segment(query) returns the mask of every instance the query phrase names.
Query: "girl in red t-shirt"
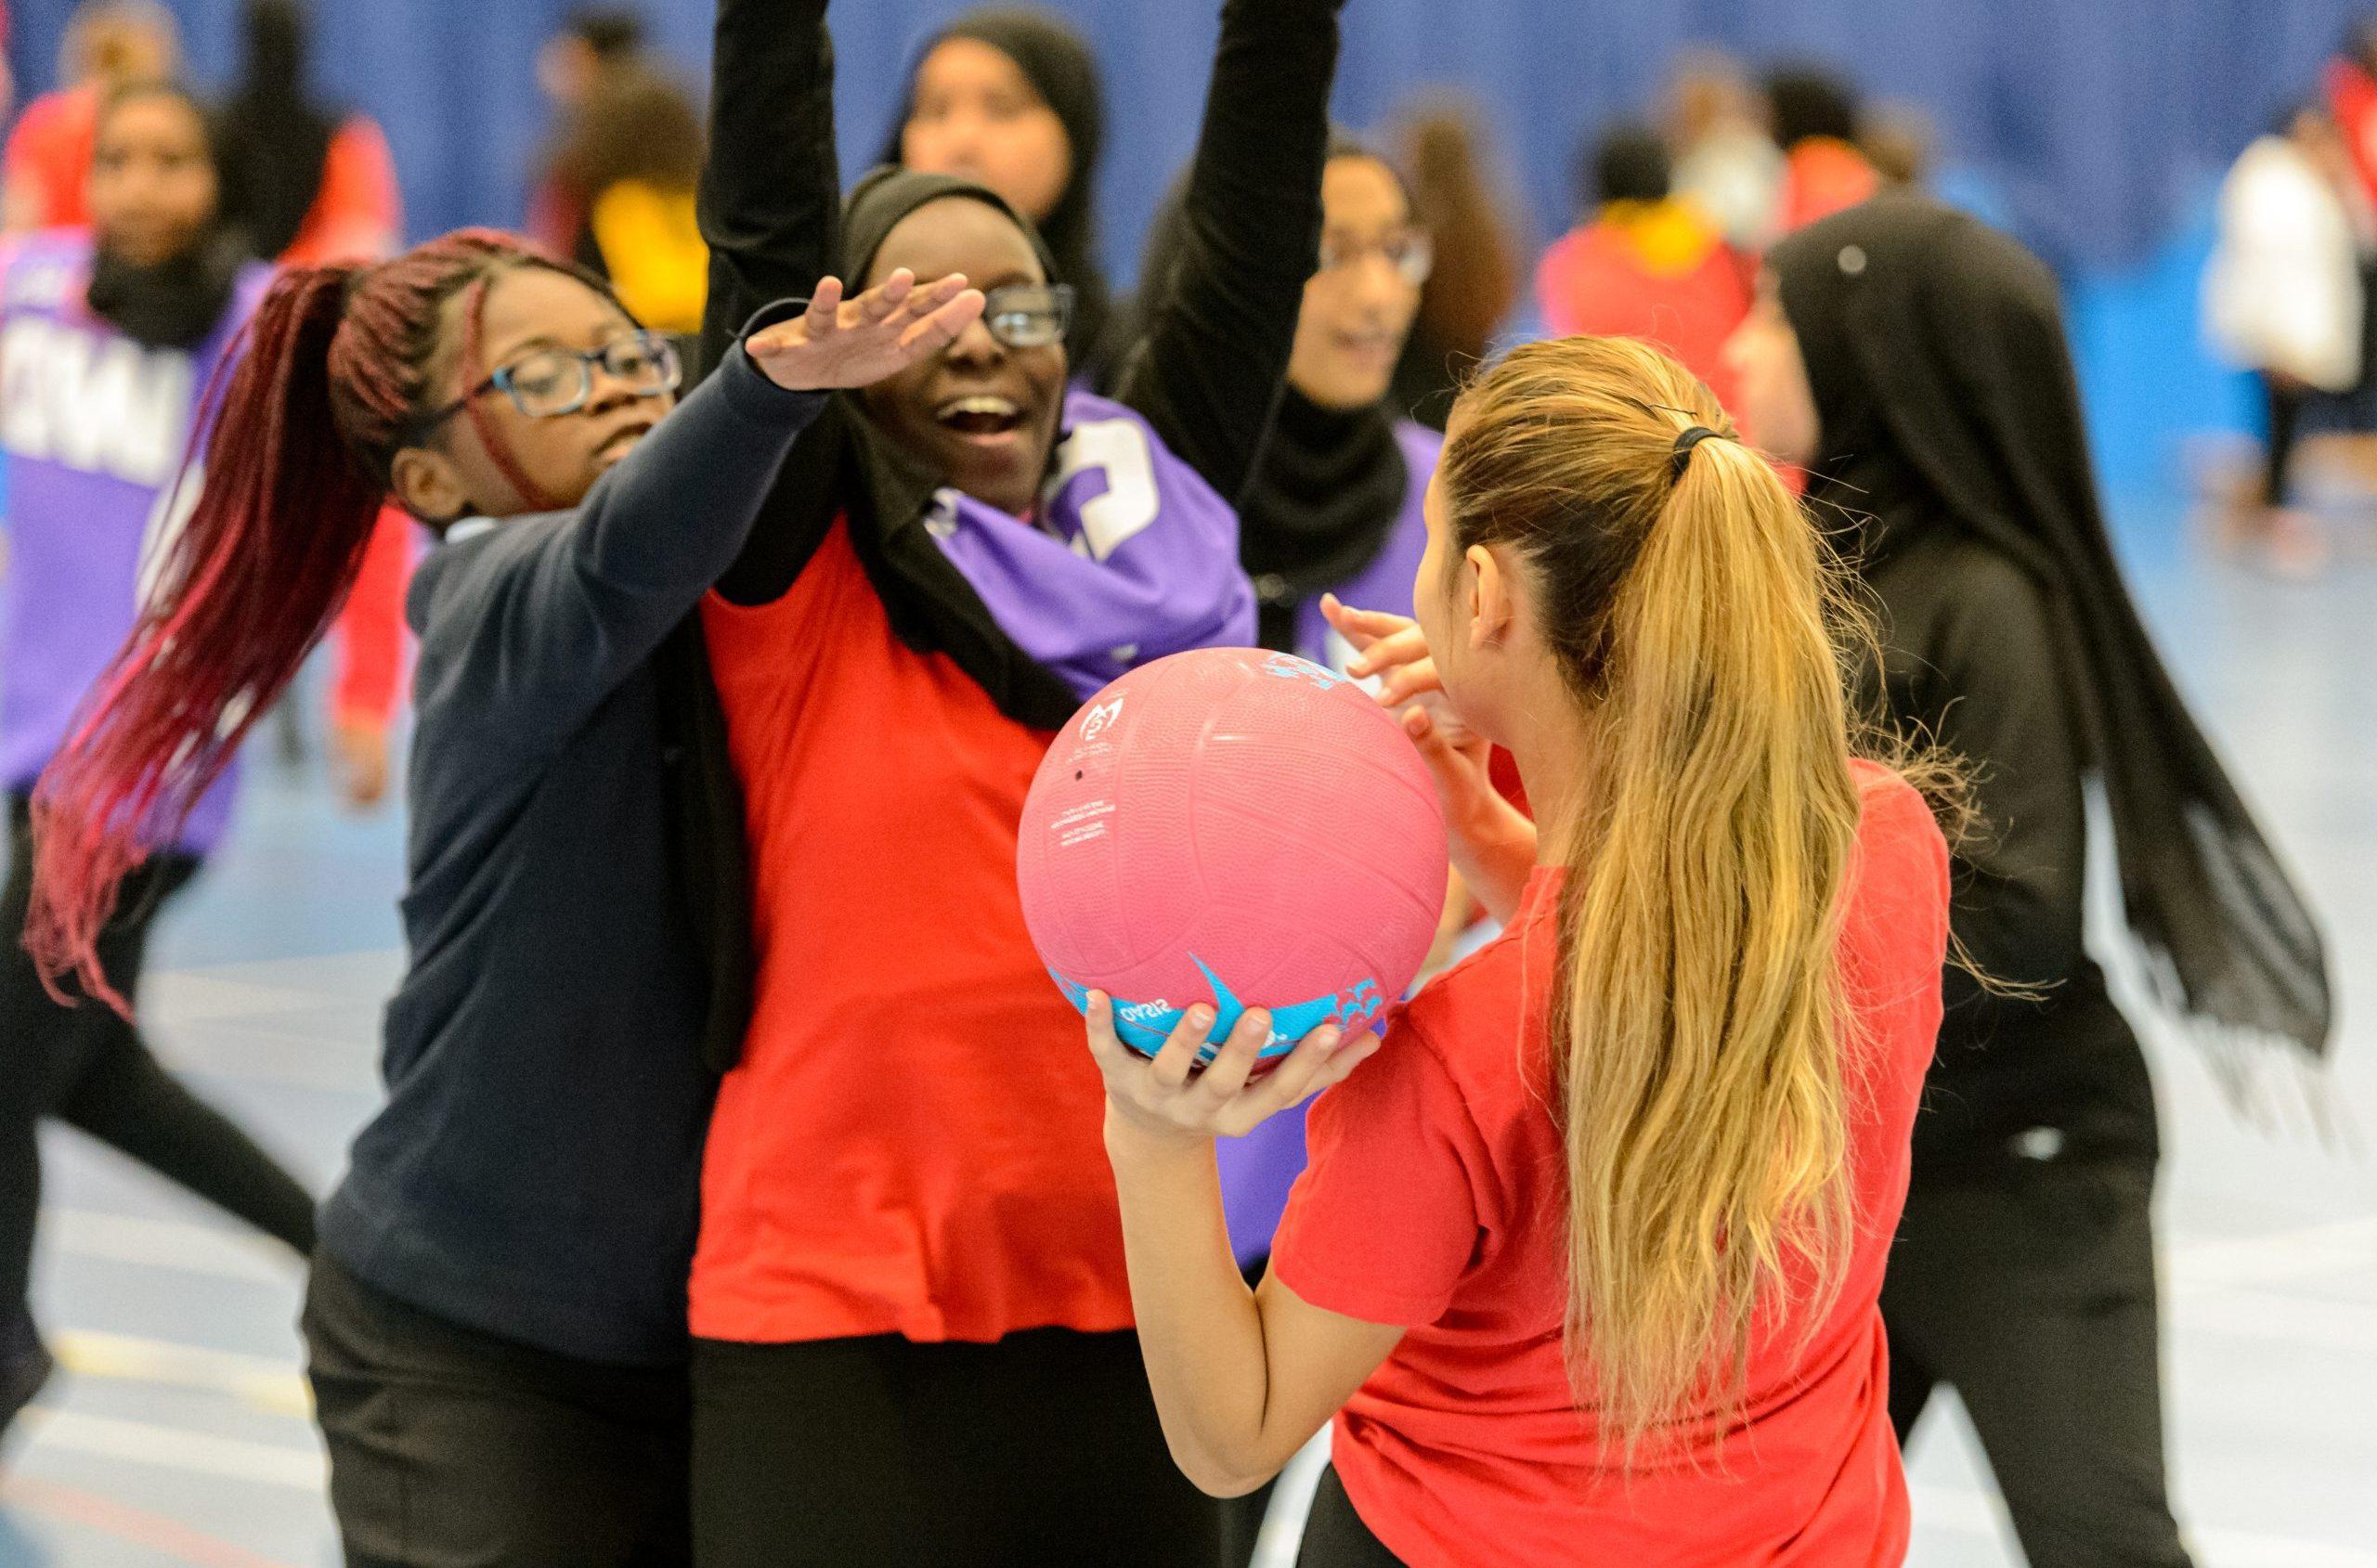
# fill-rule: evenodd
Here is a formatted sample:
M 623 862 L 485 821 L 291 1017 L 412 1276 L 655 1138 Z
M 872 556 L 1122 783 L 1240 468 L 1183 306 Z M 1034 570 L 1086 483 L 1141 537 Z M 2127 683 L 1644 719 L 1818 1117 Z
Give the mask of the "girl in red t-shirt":
M 1316 1030 L 1271 1078 L 1248 1080 L 1269 1019 L 1252 1014 L 1201 1076 L 1188 1070 L 1212 1015 L 1193 1016 L 1151 1064 L 1120 1046 L 1103 997 L 1090 1009 L 1138 1329 L 1169 1445 L 1189 1478 L 1218 1495 L 1259 1486 L 1333 1416 L 1333 1455 L 1301 1559 L 1311 1564 L 1897 1563 L 1909 1530 L 1877 1298 L 1907 1176 L 1910 1127 L 1940 1016 L 1949 852 L 1922 798 L 1898 773 L 1853 758 L 1832 571 L 1817 532 L 1765 462 L 1739 444 L 1708 390 L 1655 350 L 1627 340 L 1575 339 L 1524 347 L 1461 396 L 1430 497 L 1416 623 L 1331 607 L 1399 703 L 1437 684 L 1480 739 L 1458 750 L 1421 707 L 1404 720 L 1439 777 L 1463 875 L 1508 927 L 1501 940 L 1430 987 L 1389 1022 L 1385 1045 Z M 1212 1148 L 1319 1087 L 1311 1151 L 1261 1288 L 1249 1293 L 1231 1264 Z M 1531 824 L 1491 790 L 1486 743 L 1513 753 L 1538 817 Z

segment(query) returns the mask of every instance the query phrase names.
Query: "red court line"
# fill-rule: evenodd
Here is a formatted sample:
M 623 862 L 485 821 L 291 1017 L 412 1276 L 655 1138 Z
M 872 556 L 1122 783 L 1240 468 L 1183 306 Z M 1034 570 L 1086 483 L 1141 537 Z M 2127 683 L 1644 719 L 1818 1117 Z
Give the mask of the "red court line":
M 0 1481 L 0 1501 L 107 1535 L 200 1568 L 294 1568 L 192 1529 L 174 1520 L 140 1510 L 81 1490 L 17 1475 Z

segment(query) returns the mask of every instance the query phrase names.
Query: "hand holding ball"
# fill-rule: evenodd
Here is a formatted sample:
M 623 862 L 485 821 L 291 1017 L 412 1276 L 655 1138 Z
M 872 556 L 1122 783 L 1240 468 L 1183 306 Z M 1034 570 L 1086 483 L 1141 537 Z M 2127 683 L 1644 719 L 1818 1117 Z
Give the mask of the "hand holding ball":
M 1167 657 L 1137 669 L 1092 698 L 1059 735 L 1040 768 L 1024 810 L 1019 854 L 1019 885 L 1027 926 L 1043 960 L 1077 1008 L 1094 989 L 1112 996 L 1116 1032 L 1126 1045 L 1152 1056 L 1192 1004 L 1214 1006 L 1213 1041 L 1225 1040 L 1250 1006 L 1273 1015 L 1263 1063 L 1275 1066 L 1304 1035 L 1326 1023 L 1357 1036 L 1409 986 L 1431 947 L 1446 892 L 1448 856 L 1444 822 L 1429 772 L 1394 717 L 1353 683 L 1310 662 L 1258 649 L 1209 649 Z

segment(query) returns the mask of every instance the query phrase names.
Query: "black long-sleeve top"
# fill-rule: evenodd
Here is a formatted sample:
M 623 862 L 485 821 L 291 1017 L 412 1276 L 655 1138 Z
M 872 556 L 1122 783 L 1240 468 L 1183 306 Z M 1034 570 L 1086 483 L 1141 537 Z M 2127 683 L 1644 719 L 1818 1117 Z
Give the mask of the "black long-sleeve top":
M 1988 1179 L 2028 1159 L 2153 1159 L 2158 1144 L 2151 1089 L 2141 1049 L 2082 942 L 2087 834 L 2082 777 L 2086 758 L 2083 718 L 2056 666 L 2048 590 L 1968 528 L 1901 520 L 1886 554 L 1866 568 L 1866 581 L 1882 604 L 1887 654 L 1883 698 L 1889 719 L 1930 738 L 1967 762 L 1985 827 L 1957 856 L 1951 926 L 1981 972 L 2041 992 L 2037 1001 L 1990 994 L 1967 969 L 1952 965 L 1945 974 L 1946 1017 L 1913 1145 L 1917 1183 Z
M 1112 396 L 1144 416 L 1165 445 L 1225 497 L 1237 498 L 1252 473 L 1283 382 L 1305 283 L 1316 265 L 1329 90 L 1336 60 L 1340 0 L 1227 0 L 1200 142 L 1190 171 L 1179 283 L 1126 355 Z M 825 0 L 721 0 L 715 36 L 712 147 L 700 194 L 701 223 L 712 257 L 704 346 L 717 348 L 755 304 L 806 292 L 839 265 L 838 188 Z M 1060 726 L 1078 704 L 1068 686 L 1015 648 L 922 525 L 931 492 L 943 481 L 882 438 L 849 396 L 838 396 L 796 446 L 741 557 L 718 584 L 726 599 L 747 605 L 771 603 L 787 591 L 839 516 L 899 637 L 915 650 L 947 654 L 1011 719 L 1044 729 Z M 713 1063 L 734 1059 L 748 996 L 749 924 L 738 796 L 726 758 L 724 721 L 699 648 L 699 628 L 688 625 L 671 645 L 688 707 L 688 740 L 703 751 L 704 797 L 689 801 L 687 862 L 710 948 L 714 992 L 709 1042 Z

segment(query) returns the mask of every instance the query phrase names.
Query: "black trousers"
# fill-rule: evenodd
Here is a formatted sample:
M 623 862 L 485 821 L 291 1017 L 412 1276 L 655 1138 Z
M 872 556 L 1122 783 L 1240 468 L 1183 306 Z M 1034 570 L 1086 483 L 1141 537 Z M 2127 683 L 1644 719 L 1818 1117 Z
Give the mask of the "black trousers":
M 48 995 L 20 940 L 31 899 L 32 852 L 28 805 L 21 796 L 10 799 L 11 846 L 5 892 L 0 892 L 0 1317 L 22 1312 L 41 1192 L 36 1126 L 46 1117 L 60 1118 L 305 1254 L 313 1250 L 315 1200 L 245 1134 L 165 1073 L 133 1025 L 100 1002 L 63 1007 Z M 201 862 L 188 854 L 156 854 L 125 881 L 116 920 L 100 936 L 98 954 L 103 971 L 122 994 L 136 1001 L 151 923 L 159 907 L 190 880 Z
M 318 1254 L 302 1323 L 309 1352 L 309 1374 L 331 1462 L 331 1496 L 349 1568 L 680 1568 L 692 1561 L 687 1491 L 690 1399 L 684 1367 L 619 1367 L 579 1360 L 476 1332 L 394 1300 Z
M 2189 1562 L 2169 1505 L 2163 1451 L 2154 1245 L 2150 1227 L 2151 1166 L 2025 1162 L 2000 1183 L 1916 1189 L 1910 1194 L 1881 1297 L 1891 1360 L 1891 1413 L 1903 1443 L 1938 1385 L 1954 1386 L 1968 1410 L 2032 1568 L 2186 1568 Z
M 1402 1562 L 1374 1535 L 1357 1514 L 1332 1464 L 1321 1473 L 1297 1561 L 1299 1568 L 1403 1568 Z
M 1218 1508 L 1184 1480 L 1167 1454 L 1134 1334 L 1035 1329 L 989 1344 L 921 1344 L 889 1336 L 766 1346 L 698 1341 L 694 1351 L 695 1560 L 705 1568 L 1038 1568 L 1049 1563 L 1128 1564 L 1133 1568 L 1214 1568 L 1218 1551 Z
M 2267 408 L 2268 429 L 2263 485 L 2263 502 L 2269 507 L 2284 506 L 2289 491 L 2289 469 L 2298 442 L 2302 415 L 2311 394 L 2306 386 L 2266 373 L 2262 376 Z

